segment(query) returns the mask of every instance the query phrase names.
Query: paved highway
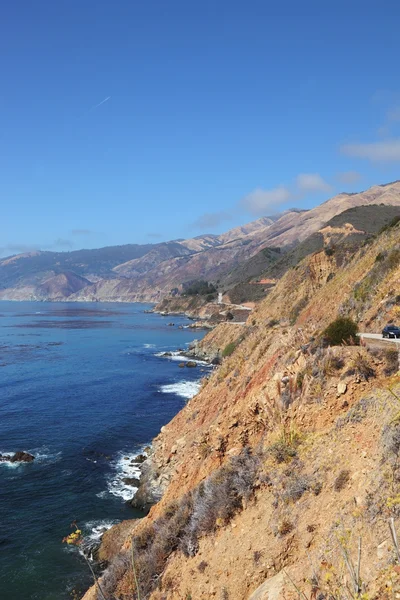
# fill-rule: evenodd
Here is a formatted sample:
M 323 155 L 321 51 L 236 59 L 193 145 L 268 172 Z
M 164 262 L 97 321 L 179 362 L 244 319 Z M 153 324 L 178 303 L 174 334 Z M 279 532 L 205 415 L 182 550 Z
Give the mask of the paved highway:
M 394 342 L 398 344 L 400 344 L 400 339 L 398 338 L 383 338 L 381 334 L 367 333 L 360 333 L 359 336 L 365 339 L 378 340 L 384 342 Z

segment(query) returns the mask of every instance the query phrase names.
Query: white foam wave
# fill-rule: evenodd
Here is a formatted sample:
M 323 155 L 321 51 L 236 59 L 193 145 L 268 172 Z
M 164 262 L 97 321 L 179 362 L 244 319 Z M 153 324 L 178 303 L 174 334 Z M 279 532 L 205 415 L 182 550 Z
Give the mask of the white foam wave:
M 85 523 L 84 528 L 84 534 L 82 539 L 82 543 L 80 547 L 80 552 L 82 552 L 92 560 L 94 559 L 93 553 L 98 547 L 100 543 L 102 537 L 105 532 L 119 521 L 113 520 L 99 520 L 97 521 L 92 521 Z
M 147 343 L 143 344 L 143 347 L 147 349 L 154 348 L 155 348 L 155 344 L 150 343 Z
M 154 356 L 164 358 L 174 361 L 184 362 L 191 361 L 195 361 L 198 365 L 207 366 L 211 366 L 206 361 L 200 360 L 196 358 L 191 358 L 179 352 L 171 352 L 166 355 L 166 353 L 164 352 L 158 352 L 154 354 L 156 355 Z
M 181 381 L 172 384 L 168 384 L 160 386 L 160 390 L 162 393 L 175 394 L 186 399 L 192 399 L 199 391 L 202 384 L 198 381 Z
M 98 521 L 92 521 L 85 523 L 84 530 L 89 530 L 89 533 L 84 536 L 87 540 L 93 543 L 95 542 L 99 542 L 104 532 L 111 528 L 115 524 L 119 521 L 113 520 L 100 520 Z
M 139 454 L 144 454 L 143 450 L 133 453 L 120 453 L 113 465 L 114 471 L 107 481 L 107 491 L 108 493 L 125 501 L 131 500 L 134 496 L 138 488 L 123 481 L 126 478 L 133 478 L 140 479 L 141 471 L 141 464 L 133 461 L 135 460 Z M 100 498 L 104 498 L 106 494 L 101 492 L 96 495 Z

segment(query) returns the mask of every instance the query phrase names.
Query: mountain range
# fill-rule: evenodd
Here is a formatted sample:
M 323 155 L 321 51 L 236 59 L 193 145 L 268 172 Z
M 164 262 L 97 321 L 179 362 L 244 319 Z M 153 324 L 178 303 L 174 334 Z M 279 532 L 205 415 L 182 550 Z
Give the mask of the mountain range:
M 303 257 L 310 249 L 328 245 L 339 231 L 341 236 L 357 235 L 374 228 L 373 224 L 385 225 L 400 209 L 400 181 L 383 185 L 378 185 L 357 194 L 341 193 L 310 210 L 291 209 L 272 217 L 264 217 L 219 235 L 207 234 L 188 239 L 141 245 L 133 244 L 67 252 L 34 251 L 0 259 L 0 300 L 106 301 L 158 301 L 169 295 L 172 290 L 180 291 L 184 283 L 202 279 L 212 282 L 225 292 L 239 284 L 268 271 L 273 264 L 277 276 L 284 265 L 292 266 L 295 254 Z M 362 207 L 373 207 L 363 216 L 350 210 Z M 346 212 L 347 218 L 335 222 L 331 220 Z M 395 207 L 384 211 L 374 207 L 383 206 Z

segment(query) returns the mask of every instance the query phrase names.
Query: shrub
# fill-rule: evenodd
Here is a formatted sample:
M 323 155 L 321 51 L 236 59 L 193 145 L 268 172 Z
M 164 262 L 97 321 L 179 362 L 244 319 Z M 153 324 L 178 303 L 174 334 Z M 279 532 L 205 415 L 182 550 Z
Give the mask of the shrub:
M 332 247 L 327 247 L 324 249 L 326 256 L 328 256 L 329 257 L 334 255 L 335 251 L 336 250 Z
M 236 343 L 235 342 L 231 342 L 226 345 L 222 352 L 222 356 L 225 357 L 227 357 L 231 355 L 234 351 L 236 347 Z
M 231 459 L 228 464 L 220 468 L 207 479 L 199 485 L 193 494 L 193 512 L 182 536 L 181 547 L 186 556 L 193 556 L 197 553 L 199 537 L 215 530 L 218 525 L 228 523 L 232 518 L 243 506 L 243 502 L 249 499 L 254 491 L 259 467 L 259 456 L 253 455 L 247 447 L 240 455 Z
M 280 321 L 277 319 L 271 319 L 267 324 L 267 326 L 271 328 L 279 324 Z
M 297 453 L 296 449 L 293 445 L 286 442 L 282 440 L 280 440 L 270 446 L 269 451 L 278 464 L 285 462 L 290 462 L 292 458 L 296 457 Z
M 387 349 L 384 354 L 385 358 L 385 362 L 384 373 L 388 376 L 396 373 L 399 369 L 399 355 L 397 349 Z
M 385 426 L 382 432 L 382 443 L 384 451 L 384 456 L 392 463 L 394 458 L 396 463 L 398 459 L 400 454 L 400 427 L 398 423 L 395 422 Z
M 294 524 L 293 526 L 292 522 L 287 519 L 285 519 L 279 523 L 278 530 L 279 535 L 283 537 L 284 536 L 288 534 L 294 529 Z
M 200 573 L 204 573 L 205 569 L 207 568 L 208 564 L 206 561 L 202 560 L 198 565 L 197 568 Z
M 350 472 L 347 470 L 341 470 L 337 477 L 336 478 L 333 486 L 335 491 L 340 491 L 345 487 L 348 482 L 350 478 Z
M 344 343 L 352 341 L 355 343 L 357 339 L 358 325 L 352 319 L 345 317 L 339 317 L 328 326 L 323 333 L 323 337 L 330 346 L 340 345 Z
M 184 285 L 184 294 L 189 296 L 214 294 L 217 291 L 214 285 L 204 280 L 196 280 Z
M 307 491 L 311 488 L 311 483 L 308 477 L 301 475 L 293 475 L 286 483 L 285 488 L 283 494 L 283 499 L 286 503 L 295 502 L 299 500 L 303 495 Z
M 359 351 L 352 362 L 352 368 L 356 374 L 366 381 L 375 376 L 375 372 L 369 363 L 366 357 Z
M 296 387 L 298 390 L 302 390 L 303 385 L 305 376 L 305 370 L 304 370 L 297 372 L 296 381 Z
M 133 551 L 135 559 L 135 568 L 138 574 L 141 597 L 147 598 L 154 589 L 164 570 L 170 554 L 180 547 L 187 556 L 195 556 L 198 546 L 198 537 L 214 530 L 221 524 L 228 522 L 250 497 L 254 491 L 259 472 L 260 460 L 259 455 L 253 455 L 247 447 L 239 456 L 233 458 L 225 465 L 216 471 L 191 492 L 183 496 L 180 501 L 171 503 L 165 510 L 164 514 L 150 526 L 133 536 Z M 131 567 L 130 552 L 119 556 L 110 564 L 104 573 L 101 581 L 107 594 L 111 598 L 119 581 L 126 575 L 133 589 L 134 584 Z M 203 573 L 208 565 L 202 560 L 197 567 Z

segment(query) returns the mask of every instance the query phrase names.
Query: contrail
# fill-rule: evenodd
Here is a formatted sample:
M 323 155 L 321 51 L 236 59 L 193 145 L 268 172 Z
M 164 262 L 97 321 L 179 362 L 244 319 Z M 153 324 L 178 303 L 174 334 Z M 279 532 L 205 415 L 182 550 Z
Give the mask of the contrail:
M 110 96 L 104 99 L 99 103 L 95 105 L 89 109 L 90 111 L 95 109 L 99 107 L 106 102 L 112 97 Z

